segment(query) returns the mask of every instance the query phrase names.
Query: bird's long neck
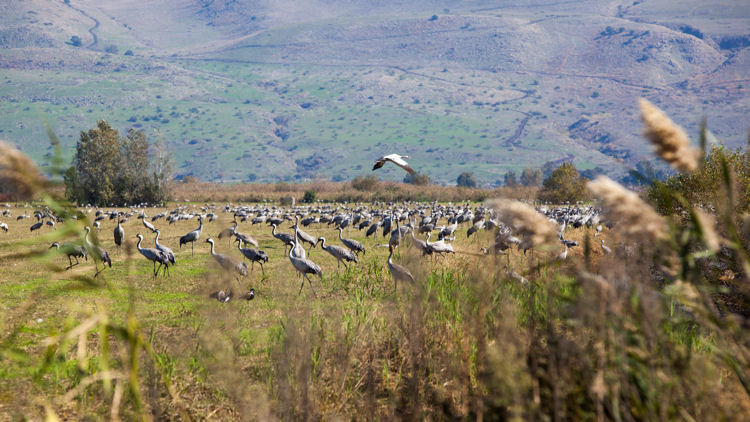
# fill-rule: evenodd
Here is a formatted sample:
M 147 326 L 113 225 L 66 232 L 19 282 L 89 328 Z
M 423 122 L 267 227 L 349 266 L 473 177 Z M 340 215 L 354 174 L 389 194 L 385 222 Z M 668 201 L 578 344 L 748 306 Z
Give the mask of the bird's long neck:
M 275 237 L 276 235 L 276 225 L 274 225 L 276 224 L 272 225 L 272 233 Z
M 160 234 L 160 232 L 158 231 L 156 232 L 155 245 L 157 245 L 158 247 L 158 242 Z
M 339 239 L 342 240 L 342 234 L 343 230 L 341 229 L 339 229 Z
M 87 245 L 90 245 L 90 243 L 88 239 L 89 234 L 90 230 L 87 226 L 87 228 L 85 237 L 85 241 Z
M 327 249 L 325 243 L 325 238 L 321 238 L 320 240 L 321 246 L 324 250 Z
M 211 255 L 214 256 L 215 256 L 214 246 L 214 242 L 212 241 L 208 243 L 212 244 L 211 245 Z
M 199 231 L 202 230 L 202 224 L 203 226 L 202 219 L 199 219 L 199 227 L 198 229 Z
M 240 239 L 238 239 L 237 243 L 239 251 L 240 250 L 242 250 L 242 240 Z
M 143 248 L 141 248 L 141 243 L 143 238 L 141 237 L 139 237 L 139 240 L 137 244 L 137 248 L 139 251 Z

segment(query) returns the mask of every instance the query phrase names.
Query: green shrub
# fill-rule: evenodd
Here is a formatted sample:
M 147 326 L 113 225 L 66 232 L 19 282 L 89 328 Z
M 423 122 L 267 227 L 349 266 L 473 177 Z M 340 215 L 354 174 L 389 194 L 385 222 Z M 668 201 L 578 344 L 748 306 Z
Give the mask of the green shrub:
M 403 183 L 411 184 L 415 185 L 424 186 L 431 184 L 430 177 L 425 174 L 416 173 L 416 174 L 407 173 L 403 180 Z
M 669 177 L 663 182 L 654 182 L 647 192 L 648 197 L 658 211 L 663 214 L 670 214 L 682 212 L 682 205 L 676 202 L 672 193 L 677 193 L 687 200 L 691 204 L 696 204 L 709 209 L 716 209 L 726 202 L 728 193 L 722 186 L 724 177 L 722 167 L 723 161 L 727 164 L 734 187 L 734 213 L 744 213 L 750 210 L 750 155 L 747 150 L 730 150 L 723 146 L 713 146 L 709 152 L 698 170 L 689 174 L 682 173 Z
M 304 194 L 303 202 L 306 203 L 313 203 L 316 201 L 317 193 L 316 191 L 312 190 L 306 190 Z
M 542 189 L 539 192 L 538 199 L 545 202 L 554 203 L 576 202 L 586 198 L 586 190 L 585 183 L 586 179 L 582 178 L 576 168 L 572 163 L 566 162 L 553 171 L 548 178 L 544 180 Z
M 362 175 L 356 177 L 350 182 L 353 188 L 359 191 L 374 191 L 377 187 L 379 181 L 377 175 L 371 174 L 366 176 Z
M 471 172 L 463 172 L 458 176 L 457 181 L 457 186 L 463 187 L 474 188 L 477 186 L 476 181 L 473 176 Z

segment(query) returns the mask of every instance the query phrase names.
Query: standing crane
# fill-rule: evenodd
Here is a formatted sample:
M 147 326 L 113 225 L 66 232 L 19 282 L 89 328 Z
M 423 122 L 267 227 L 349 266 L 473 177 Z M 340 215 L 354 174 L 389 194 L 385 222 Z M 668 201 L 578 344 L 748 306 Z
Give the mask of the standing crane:
M 191 243 L 191 255 L 194 255 L 194 242 L 199 239 L 203 228 L 202 217 L 199 216 L 199 227 L 196 229 L 186 234 L 179 239 L 179 247 L 189 242 Z
M 142 255 L 153 263 L 153 276 L 156 277 L 163 265 L 165 269 L 164 273 L 166 277 L 167 274 L 169 260 L 166 255 L 157 249 L 153 248 L 141 248 L 141 244 L 144 237 L 139 233 L 136 237 L 138 238 L 137 249 Z M 157 261 L 160 264 L 158 268 L 156 266 Z
M 118 250 L 118 254 L 121 250 L 122 242 L 123 242 L 125 235 L 124 230 L 121 225 L 121 221 L 118 214 L 117 219 L 117 225 L 114 229 L 114 242 L 117 246 Z
M 227 255 L 216 253 L 215 254 L 214 241 L 212 238 L 208 238 L 206 242 L 211 244 L 211 253 L 212 257 L 216 260 L 225 271 L 237 273 L 237 281 L 241 286 L 239 279 L 240 276 L 247 276 L 248 272 L 247 264 L 244 262 L 239 262 L 233 258 Z
M 322 278 L 322 272 L 319 266 L 313 262 L 305 258 L 301 258 L 294 255 L 294 245 L 296 242 L 296 236 L 290 243 L 290 249 L 288 253 L 289 258 L 296 271 L 302 276 L 302 282 L 298 294 L 300 294 L 304 285 L 304 281 L 307 280 L 315 296 L 316 294 L 312 283 L 306 274 L 317 274 Z
M 173 265 L 176 263 L 175 255 L 171 249 L 159 243 L 160 230 L 156 228 L 155 246 L 157 250 L 158 250 L 167 256 L 169 262 Z
M 96 277 L 106 268 L 104 264 L 108 264 L 110 268 L 112 264 L 110 257 L 107 251 L 98 245 L 94 245 L 89 242 L 88 238 L 91 228 L 87 226 L 85 228 L 86 234 L 84 239 L 85 243 L 85 247 L 88 252 L 92 257 L 95 263 L 96 270 L 95 277 Z M 103 265 L 101 270 L 98 269 L 97 261 L 101 261 Z
M 293 248 L 296 243 L 295 241 L 293 245 L 294 238 L 293 236 L 287 233 L 276 233 L 277 226 L 274 222 L 274 224 L 272 224 L 272 235 L 276 238 L 283 242 L 286 246 L 287 246 L 291 244 Z M 286 253 L 286 248 L 285 251 Z

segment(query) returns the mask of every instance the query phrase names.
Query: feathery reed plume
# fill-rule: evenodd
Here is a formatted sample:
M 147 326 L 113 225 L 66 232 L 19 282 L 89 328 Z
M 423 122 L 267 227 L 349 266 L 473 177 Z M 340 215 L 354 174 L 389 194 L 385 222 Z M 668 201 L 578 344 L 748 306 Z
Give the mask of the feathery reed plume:
M 27 200 L 32 198 L 39 191 L 44 181 L 36 166 L 30 158 L 14 147 L 7 143 L 0 141 L 0 195 L 6 195 L 10 198 L 18 200 Z
M 684 130 L 669 119 L 661 110 L 645 99 L 641 98 L 639 102 L 641 117 L 645 125 L 644 136 L 653 144 L 656 154 L 663 160 L 681 172 L 692 172 L 698 169 L 701 152 L 697 149 L 690 146 L 690 141 Z
M 499 220 L 509 226 L 518 235 L 523 239 L 524 247 L 534 247 L 547 244 L 554 244 L 557 240 L 557 229 L 554 223 L 550 222 L 545 216 L 537 212 L 533 207 L 517 201 L 496 199 L 488 202 L 488 205 L 497 212 Z
M 587 188 L 596 197 L 601 199 L 604 207 L 611 221 L 616 223 L 615 229 L 636 241 L 647 242 L 663 238 L 666 234 L 666 223 L 656 212 L 635 193 L 627 189 L 605 176 L 599 176 L 594 181 L 588 182 Z
M 702 236 L 702 238 L 707 248 L 714 253 L 718 251 L 720 247 L 720 239 L 715 229 L 715 221 L 712 216 L 698 208 L 694 208 L 694 213 L 695 223 Z

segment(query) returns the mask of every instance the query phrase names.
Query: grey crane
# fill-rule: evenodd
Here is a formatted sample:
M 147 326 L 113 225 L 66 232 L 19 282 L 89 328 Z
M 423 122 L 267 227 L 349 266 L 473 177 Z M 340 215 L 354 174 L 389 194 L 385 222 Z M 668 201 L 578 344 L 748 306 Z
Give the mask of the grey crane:
M 146 259 L 152 261 L 153 265 L 153 276 L 156 277 L 160 269 L 164 266 L 165 270 L 164 271 L 165 276 L 167 275 L 169 260 L 167 256 L 162 252 L 157 249 L 153 248 L 141 248 L 141 244 L 144 237 L 139 233 L 136 237 L 138 238 L 137 249 Z M 156 266 L 157 261 L 160 264 L 158 268 Z
M 267 254 L 263 251 L 258 249 L 252 248 L 243 248 L 243 243 L 242 239 L 238 238 L 234 240 L 238 243 L 238 249 L 245 257 L 251 261 L 251 270 L 254 266 L 254 262 L 258 262 L 260 265 L 264 274 L 263 262 L 268 262 L 268 258 Z
M 74 266 L 79 264 L 78 257 L 83 258 L 87 260 L 87 255 L 86 251 L 82 246 L 73 244 L 65 243 L 64 242 L 61 246 L 58 242 L 54 242 L 49 248 L 55 247 L 59 251 L 67 255 L 69 261 L 69 265 L 66 270 L 70 269 Z M 71 257 L 76 259 L 76 263 L 73 265 Z
M 209 238 L 205 241 L 211 244 L 211 253 L 212 257 L 216 260 L 225 271 L 229 272 L 233 272 L 237 274 L 237 281 L 240 285 L 239 278 L 241 276 L 247 276 L 248 272 L 247 264 L 244 262 L 240 262 L 236 260 L 230 256 L 222 254 L 215 253 L 214 246 L 214 239 Z
M 305 258 L 299 258 L 293 254 L 295 239 L 290 242 L 290 248 L 288 255 L 290 261 L 295 269 L 302 277 L 302 282 L 298 294 L 300 294 L 304 285 L 304 281 L 307 280 L 315 296 L 317 296 L 311 281 L 306 274 L 318 274 L 322 280 L 322 272 L 319 266 L 313 262 Z
M 250 244 L 257 248 L 258 246 L 258 242 L 251 236 L 244 233 L 239 232 L 235 232 L 234 235 L 235 238 L 241 240 L 243 243 Z
M 151 223 L 147 221 L 147 217 L 144 213 L 137 218 L 140 218 L 144 227 L 149 230 L 153 233 L 157 232 L 156 231 L 155 227 Z
M 337 259 L 337 268 L 340 268 L 340 264 L 343 263 L 348 270 L 348 264 L 347 266 L 346 261 L 357 263 L 357 259 L 356 255 L 349 250 L 345 248 L 336 245 L 332 245 L 326 246 L 325 239 L 324 237 L 319 237 L 318 240 L 321 244 L 321 248 Z
M 171 249 L 159 243 L 160 230 L 156 229 L 155 245 L 156 249 L 165 254 L 172 265 L 176 263 L 175 255 Z
M 114 229 L 113 235 L 114 237 L 114 242 L 117 246 L 118 250 L 118 254 L 121 250 L 122 242 L 123 242 L 125 235 L 124 230 L 121 225 L 121 221 L 118 215 L 117 221 L 117 225 Z
M 199 216 L 199 227 L 196 229 L 186 234 L 179 239 L 179 247 L 189 242 L 191 243 L 191 255 L 195 254 L 194 253 L 194 242 L 199 239 L 203 228 L 202 217 Z
M 395 263 L 392 261 L 392 257 L 394 249 L 393 247 L 389 246 L 389 254 L 387 262 L 389 270 L 394 280 L 394 288 L 397 288 L 398 281 L 414 283 L 414 279 L 412 275 L 409 270 L 405 267 Z
M 84 240 L 87 253 L 91 255 L 95 263 L 96 270 L 95 277 L 96 277 L 106 268 L 105 265 L 106 263 L 111 268 L 112 265 L 110 257 L 107 251 L 98 245 L 94 245 L 89 242 L 88 238 L 91 228 L 87 226 L 85 228 L 86 234 Z M 97 261 L 101 261 L 103 266 L 101 270 L 98 269 Z
M 292 244 L 292 248 L 295 245 L 291 243 L 294 241 L 294 236 L 291 235 L 287 233 L 276 233 L 277 225 L 277 224 L 273 223 L 272 226 L 272 235 L 279 240 L 285 244 L 285 247 L 291 244 Z
M 359 252 L 366 253 L 363 245 L 359 242 L 355 240 L 343 238 L 342 235 L 343 229 L 339 228 L 339 238 L 342 243 L 353 252 L 356 254 Z
M 307 243 L 311 245 L 309 249 L 308 248 L 308 252 L 313 248 L 316 246 L 317 242 L 315 238 L 298 228 L 298 224 L 294 224 L 291 228 L 294 228 L 299 239 L 303 242 Z
M 412 244 L 417 247 L 417 249 L 421 252 L 423 256 L 428 254 L 430 253 L 427 248 L 426 243 L 425 241 L 417 238 L 416 237 L 413 230 L 411 231 L 412 243 Z
M 224 229 L 219 233 L 218 238 L 223 239 L 221 238 L 228 237 L 230 238 L 230 246 L 231 244 L 231 238 L 235 233 L 238 226 L 238 222 L 235 220 L 233 221 L 233 225 L 232 227 L 228 227 Z
M 42 227 L 44 223 L 41 221 L 38 222 L 34 224 L 30 227 L 30 231 L 38 230 L 39 229 Z
M 429 241 L 431 233 L 427 233 L 427 239 L 425 242 L 426 246 L 430 252 L 430 254 L 437 254 L 444 257 L 444 253 L 455 253 L 453 246 L 450 244 L 446 243 L 442 240 L 435 242 L 431 242 Z

